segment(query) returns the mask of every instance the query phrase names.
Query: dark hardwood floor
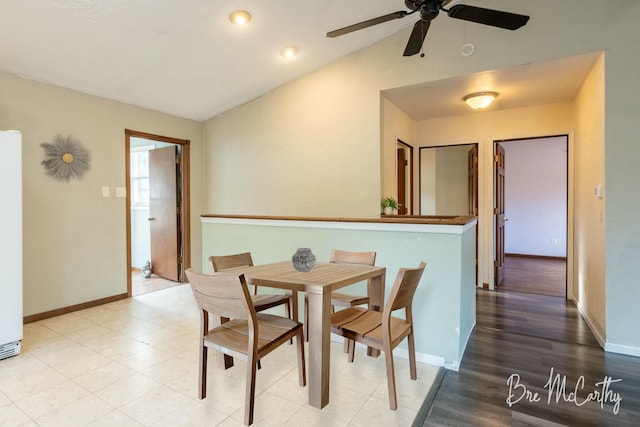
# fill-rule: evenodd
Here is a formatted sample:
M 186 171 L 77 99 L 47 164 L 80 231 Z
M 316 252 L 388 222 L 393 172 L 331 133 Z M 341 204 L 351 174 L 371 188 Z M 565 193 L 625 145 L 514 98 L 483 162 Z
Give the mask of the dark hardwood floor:
M 640 358 L 603 352 L 572 302 L 556 297 L 517 292 L 491 291 L 479 289 L 477 293 L 477 323 L 467 346 L 459 371 L 446 371 L 428 410 L 423 411 L 425 417 L 416 419 L 414 425 L 443 426 L 640 426 Z M 558 386 L 546 385 L 550 378 L 557 379 Z M 557 391 L 565 380 L 565 393 Z M 586 400 L 590 395 L 594 400 Z
M 557 259 L 507 255 L 505 258 L 505 276 L 504 281 L 498 290 L 540 294 L 553 296 L 566 297 L 566 259 Z

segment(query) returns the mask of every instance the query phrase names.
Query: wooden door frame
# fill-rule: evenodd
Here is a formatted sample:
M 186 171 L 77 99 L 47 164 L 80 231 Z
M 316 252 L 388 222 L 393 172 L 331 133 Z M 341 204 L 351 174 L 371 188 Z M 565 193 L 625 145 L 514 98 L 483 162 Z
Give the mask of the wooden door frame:
M 414 171 L 414 148 L 397 137 L 396 142 L 396 152 L 399 145 L 408 152 L 408 156 L 407 161 L 408 165 L 408 192 L 405 188 L 405 190 L 409 195 L 410 203 L 405 207 L 406 209 L 405 215 L 413 215 L 414 211 L 414 181 L 415 179 L 413 171 Z M 397 178 L 398 165 L 396 163 L 396 180 Z M 397 182 L 396 185 L 397 188 Z
M 134 137 L 173 144 L 180 145 L 181 149 L 181 166 L 180 170 L 181 194 L 181 201 L 182 211 L 180 217 L 180 225 L 181 235 L 179 238 L 182 250 L 182 261 L 179 276 L 183 282 L 185 279 L 184 271 L 191 267 L 190 215 L 190 141 L 176 138 L 162 136 L 148 133 L 125 129 L 125 154 L 126 208 L 126 241 L 127 283 L 127 296 L 132 297 L 132 285 L 131 274 L 132 264 L 131 237 L 131 212 L 130 155 L 131 149 L 130 138 Z
M 495 178 L 495 162 L 493 162 L 496 144 L 501 143 L 506 143 L 516 141 L 542 139 L 561 137 L 565 138 L 567 154 L 567 161 L 566 168 L 567 178 L 565 190 L 566 202 L 566 232 L 565 236 L 566 248 L 566 272 L 565 299 L 575 299 L 573 292 L 573 264 L 574 266 L 572 235 L 571 229 L 573 225 L 572 215 L 574 214 L 573 207 L 572 191 L 574 184 L 571 172 L 573 167 L 572 132 L 565 133 L 524 137 L 516 137 L 493 140 L 492 159 L 493 175 Z M 496 245 L 495 238 L 492 244 L 492 250 L 493 256 L 495 259 Z M 496 190 L 496 184 L 494 179 L 492 190 L 495 198 Z M 493 231 L 494 237 L 496 232 L 495 227 L 495 221 L 492 221 L 493 225 Z M 484 285 L 485 288 L 495 290 L 495 286 L 488 286 Z M 495 277 L 489 283 L 495 283 Z M 491 208 L 493 215 L 493 205 Z
M 505 159 L 505 149 L 498 141 L 494 141 L 493 150 L 493 186 L 493 213 L 494 235 L 494 248 L 493 252 L 494 264 L 494 272 L 493 285 L 495 289 L 500 286 L 504 280 L 505 242 L 505 169 L 506 162 Z

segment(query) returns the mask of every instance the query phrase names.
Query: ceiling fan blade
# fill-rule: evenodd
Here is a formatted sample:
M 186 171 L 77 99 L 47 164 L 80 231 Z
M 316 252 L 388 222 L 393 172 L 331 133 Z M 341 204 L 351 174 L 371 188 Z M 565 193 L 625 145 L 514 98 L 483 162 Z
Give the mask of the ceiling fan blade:
M 473 6 L 460 4 L 452 7 L 447 11 L 448 15 L 453 18 L 469 21 L 492 26 L 511 30 L 515 30 L 525 25 L 529 21 L 529 16 Z
M 326 33 L 328 37 L 335 37 L 372 26 L 389 21 L 402 18 L 409 14 L 409 12 L 403 11 L 399 11 L 368 20 Z
M 405 49 L 403 56 L 412 56 L 420 52 L 422 48 L 423 43 L 430 25 L 431 21 L 419 20 L 414 26 Z

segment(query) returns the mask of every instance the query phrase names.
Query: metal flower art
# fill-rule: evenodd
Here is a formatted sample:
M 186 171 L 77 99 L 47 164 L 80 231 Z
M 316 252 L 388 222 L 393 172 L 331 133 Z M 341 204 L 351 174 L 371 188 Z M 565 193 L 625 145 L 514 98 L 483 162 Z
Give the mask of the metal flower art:
M 90 156 L 88 151 L 82 147 L 80 143 L 72 139 L 71 136 L 65 137 L 58 135 L 53 143 L 49 143 L 45 142 L 41 144 L 45 151 L 45 159 L 41 163 L 44 167 L 47 173 L 56 179 L 69 181 L 70 177 L 81 178 L 90 167 Z

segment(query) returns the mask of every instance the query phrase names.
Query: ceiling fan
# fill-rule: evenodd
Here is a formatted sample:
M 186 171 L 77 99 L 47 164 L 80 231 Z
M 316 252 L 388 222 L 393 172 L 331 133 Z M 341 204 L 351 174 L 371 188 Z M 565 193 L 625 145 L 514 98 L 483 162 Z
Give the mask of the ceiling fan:
M 437 17 L 440 11 L 446 12 L 449 17 L 511 30 L 515 30 L 525 25 L 529 21 L 529 16 L 496 10 L 461 4 L 452 6 L 448 10 L 444 7 L 453 0 L 404 0 L 405 5 L 410 11 L 401 10 L 326 33 L 328 37 L 335 37 L 395 19 L 400 19 L 413 14 L 419 11 L 420 19 L 414 26 L 405 49 L 403 56 L 411 56 L 420 52 L 432 20 Z

